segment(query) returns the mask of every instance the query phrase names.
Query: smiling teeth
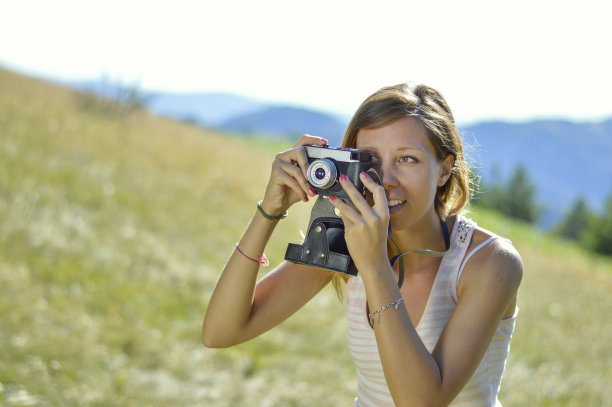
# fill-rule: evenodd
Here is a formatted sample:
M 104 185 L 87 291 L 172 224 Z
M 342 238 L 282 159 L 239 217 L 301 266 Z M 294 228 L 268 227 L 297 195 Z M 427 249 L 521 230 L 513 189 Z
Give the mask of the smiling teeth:
M 392 200 L 388 202 L 388 206 L 391 207 L 393 207 L 402 204 L 406 202 L 405 200 Z

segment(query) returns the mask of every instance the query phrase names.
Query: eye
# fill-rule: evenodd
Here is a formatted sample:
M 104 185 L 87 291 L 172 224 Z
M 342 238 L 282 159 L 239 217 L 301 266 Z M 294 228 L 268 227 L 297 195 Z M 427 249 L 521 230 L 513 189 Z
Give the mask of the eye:
M 401 156 L 398 161 L 401 163 L 415 163 L 419 161 L 414 157 L 409 155 L 403 155 L 405 156 Z

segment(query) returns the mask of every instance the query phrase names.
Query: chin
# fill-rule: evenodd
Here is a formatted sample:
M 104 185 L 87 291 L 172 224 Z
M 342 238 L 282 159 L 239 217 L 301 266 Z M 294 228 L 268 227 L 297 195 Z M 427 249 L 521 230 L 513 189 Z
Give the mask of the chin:
M 429 216 L 429 210 L 420 213 L 416 213 L 405 203 L 389 208 L 390 224 L 393 230 L 405 230 L 413 227 L 426 220 Z M 433 207 L 429 209 L 434 210 Z

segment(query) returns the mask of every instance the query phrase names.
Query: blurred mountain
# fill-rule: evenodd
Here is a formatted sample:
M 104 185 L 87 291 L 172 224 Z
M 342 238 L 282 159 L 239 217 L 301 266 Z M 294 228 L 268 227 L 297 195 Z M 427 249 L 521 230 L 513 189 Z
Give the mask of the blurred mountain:
M 546 207 L 540 223 L 544 226 L 548 226 L 559 218 L 568 208 L 576 197 L 583 196 L 595 210 L 602 210 L 604 199 L 612 193 L 612 166 L 610 160 L 612 156 L 612 118 L 598 123 L 579 123 L 562 120 L 544 120 L 521 123 L 495 122 L 478 123 L 461 129 L 462 136 L 468 145 L 467 152 L 485 181 L 492 182 L 499 178 L 506 179 L 518 165 L 524 166 L 536 187 L 538 201 Z
M 518 123 L 491 121 L 462 126 L 459 131 L 466 143 L 467 154 L 485 182 L 496 182 L 507 179 L 519 164 L 525 167 L 537 190 L 537 200 L 541 203 L 543 215 L 539 222 L 541 226 L 548 227 L 555 224 L 578 196 L 583 196 L 594 210 L 600 210 L 606 197 L 612 193 L 612 166 L 609 159 L 612 155 L 612 119 L 597 123 L 575 122 L 564 120 L 540 120 Z M 305 133 L 327 138 L 332 146 L 339 146 L 349 118 L 308 108 L 274 104 L 229 93 L 205 93 L 187 94 L 158 92 L 154 93 L 143 92 L 147 107 L 154 113 L 233 133 L 262 136 L 285 137 L 295 140 Z M 72 84 L 75 88 L 92 90 L 102 95 L 113 95 L 113 85 L 99 82 Z
M 207 127 L 218 127 L 225 122 L 239 116 L 251 114 L 266 108 L 269 104 L 249 98 L 229 93 L 195 93 L 191 94 L 171 93 L 158 93 L 151 93 L 147 95 L 147 106 L 150 111 L 161 115 L 183 120 L 191 121 Z
M 237 95 L 225 93 L 179 94 L 173 93 L 153 93 L 147 95 L 147 107 L 154 113 L 182 120 L 187 120 L 208 127 L 212 127 L 229 132 L 250 135 L 297 138 L 306 133 L 329 139 L 331 145 L 338 145 L 342 138 L 344 130 L 348 121 L 328 113 L 302 107 L 274 104 L 256 100 Z
M 302 107 L 275 104 L 230 93 L 219 92 L 209 93 L 140 92 L 148 110 L 156 114 L 234 133 L 280 137 L 298 137 L 306 133 L 326 138 L 333 145 L 339 145 L 348 120 L 329 113 Z M 90 91 L 104 97 L 114 98 L 130 89 L 130 85 L 123 85 L 104 79 L 96 81 L 77 81 L 66 84 L 71 88 L 82 91 Z
M 261 101 L 235 94 L 222 92 L 202 93 L 149 92 L 140 90 L 137 85 L 128 85 L 103 78 L 98 80 L 63 82 L 59 83 L 80 91 L 88 91 L 104 97 L 113 99 L 133 88 L 140 94 L 149 110 L 154 113 L 183 121 L 187 121 L 208 127 L 218 127 L 222 123 L 239 116 L 255 112 L 266 108 L 270 105 Z
M 219 127 L 223 130 L 248 134 L 262 134 L 280 137 L 290 137 L 297 140 L 302 134 L 310 134 L 325 138 L 334 146 L 340 144 L 346 125 L 331 115 L 303 108 L 284 106 L 272 106 L 257 112 L 252 113 L 233 118 L 223 123 Z

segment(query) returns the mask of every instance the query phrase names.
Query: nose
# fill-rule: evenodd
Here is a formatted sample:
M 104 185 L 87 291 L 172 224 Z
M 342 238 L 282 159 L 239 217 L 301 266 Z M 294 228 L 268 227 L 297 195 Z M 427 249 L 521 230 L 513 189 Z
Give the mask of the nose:
M 395 172 L 392 165 L 386 165 L 383 163 L 381 170 L 382 173 L 381 176 L 382 185 L 386 191 L 389 191 L 398 185 L 398 180 Z

